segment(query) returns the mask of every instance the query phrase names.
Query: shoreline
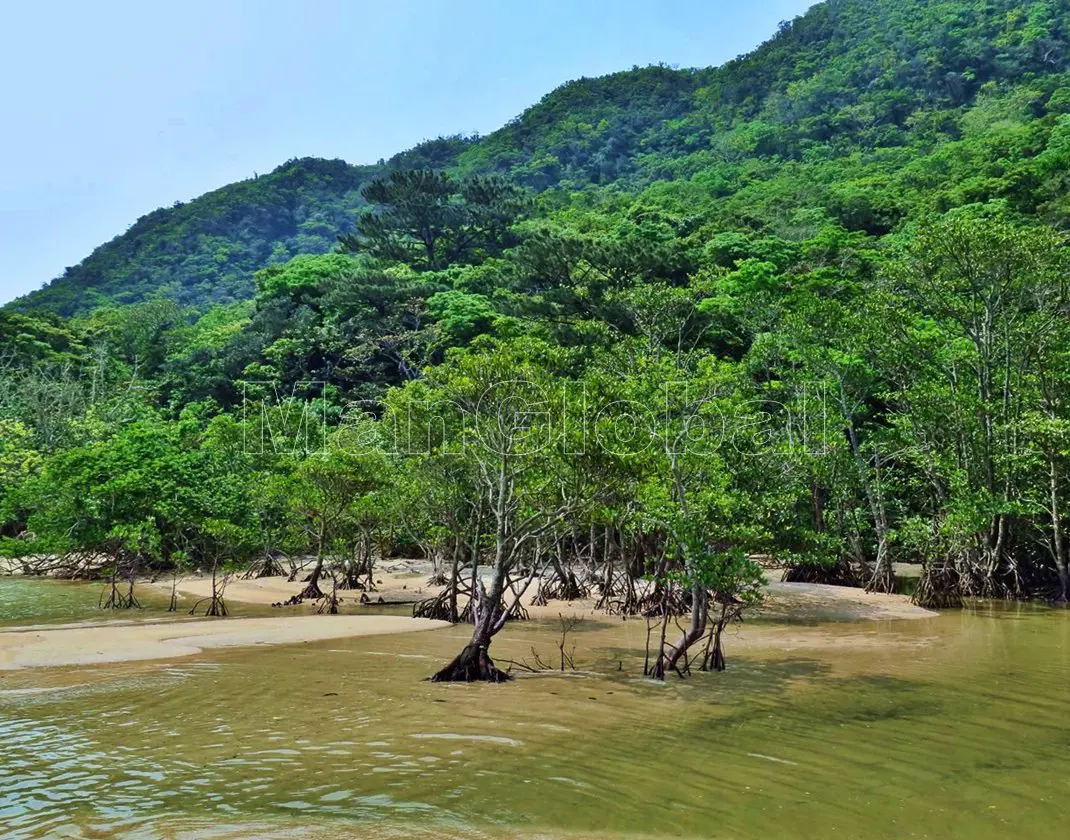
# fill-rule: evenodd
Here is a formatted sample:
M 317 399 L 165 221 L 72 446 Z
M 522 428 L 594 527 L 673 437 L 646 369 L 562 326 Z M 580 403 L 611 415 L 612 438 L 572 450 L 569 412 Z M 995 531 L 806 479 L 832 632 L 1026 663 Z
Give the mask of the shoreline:
M 288 616 L 267 618 L 194 619 L 177 621 L 59 625 L 46 629 L 14 629 L 0 632 L 0 672 L 34 668 L 120 663 L 192 656 L 210 649 L 284 645 L 343 638 L 422 632 L 449 627 L 447 622 L 396 616 L 343 615 L 330 616 Z
M 789 617 L 827 615 L 833 620 L 912 620 L 933 618 L 940 613 L 913 605 L 908 595 L 869 593 L 859 588 L 806 583 L 787 583 L 771 579 L 765 588 L 766 602 L 759 614 L 769 617 Z M 442 588 L 426 583 L 432 569 L 424 560 L 393 563 L 374 575 L 378 589 L 367 594 L 374 604 L 380 597 L 389 604 L 405 604 L 436 596 Z M 285 601 L 300 591 L 304 585 L 301 577 L 290 583 L 284 575 L 249 580 L 231 579 L 225 591 L 225 600 L 259 606 L 266 606 Z M 539 583 L 536 579 L 523 598 L 524 607 L 532 618 L 556 618 L 558 614 L 568 612 L 590 618 L 615 618 L 596 609 L 596 602 L 591 598 L 573 601 L 552 601 L 545 605 L 532 604 Z M 179 580 L 176 591 L 187 597 L 208 598 L 211 594 L 211 577 L 191 577 Z M 340 593 L 345 602 L 360 598 L 360 592 L 347 591 Z M 152 585 L 169 595 L 171 582 L 159 581 Z
M 297 608 L 283 608 L 270 617 L 195 618 L 154 616 L 137 619 L 112 617 L 55 625 L 32 623 L 0 629 L 0 671 L 152 660 L 195 655 L 205 650 L 236 647 L 276 646 L 343 638 L 410 633 L 450 627 L 448 622 L 386 614 L 295 615 Z M 773 581 L 766 586 L 766 603 L 758 614 L 765 619 L 871 623 L 935 618 L 938 613 L 912 605 L 908 596 L 875 594 L 856 588 Z M 423 560 L 389 562 L 374 577 L 377 590 L 367 594 L 374 604 L 380 598 L 391 604 L 409 603 L 436 595 L 441 588 L 427 584 L 431 566 Z M 246 580 L 234 577 L 228 582 L 224 597 L 231 602 L 263 607 L 283 602 L 303 589 L 304 582 L 279 576 Z M 597 609 L 593 599 L 532 605 L 537 586 L 532 584 L 522 601 L 531 619 L 555 619 L 562 615 L 601 620 L 621 619 Z M 191 577 L 179 580 L 176 589 L 183 597 L 199 599 L 211 596 L 211 577 Z M 164 596 L 171 594 L 171 580 L 141 583 Z M 343 603 L 352 603 L 361 597 L 358 591 L 343 592 Z

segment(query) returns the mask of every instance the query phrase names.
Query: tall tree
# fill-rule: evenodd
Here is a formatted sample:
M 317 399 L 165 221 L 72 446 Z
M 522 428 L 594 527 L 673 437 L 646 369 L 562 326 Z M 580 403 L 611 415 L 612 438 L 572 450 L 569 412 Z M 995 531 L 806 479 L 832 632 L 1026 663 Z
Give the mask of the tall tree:
M 437 270 L 456 263 L 477 262 L 516 242 L 510 230 L 526 209 L 527 202 L 522 191 L 499 178 L 475 176 L 458 180 L 446 173 L 429 170 L 394 170 L 388 177 L 375 180 L 361 191 L 365 200 L 376 207 L 358 216 L 356 233 L 340 237 L 342 251 L 370 254 L 384 259 L 402 262 L 422 270 Z

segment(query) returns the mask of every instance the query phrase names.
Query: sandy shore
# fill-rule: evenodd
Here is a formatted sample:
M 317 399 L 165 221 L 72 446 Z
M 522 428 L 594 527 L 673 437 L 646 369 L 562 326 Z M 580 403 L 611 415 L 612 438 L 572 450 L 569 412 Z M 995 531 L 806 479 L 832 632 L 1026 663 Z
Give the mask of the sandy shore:
M 437 594 L 438 589 L 427 586 L 426 581 L 430 574 L 430 564 L 426 570 L 412 570 L 408 564 L 396 564 L 382 570 L 376 570 L 375 579 L 377 589 L 368 596 L 374 601 L 381 597 L 388 602 L 408 602 L 421 600 Z M 304 588 L 304 579 L 307 575 L 307 570 L 291 583 L 286 576 L 275 576 L 248 580 L 234 577 L 228 582 L 225 591 L 225 600 L 264 606 L 286 601 Z M 207 598 L 211 596 L 212 586 L 211 579 L 206 577 L 192 577 L 178 580 L 177 592 L 195 598 Z M 340 591 L 339 595 L 344 604 L 358 601 L 361 593 L 354 591 Z M 161 592 L 170 593 L 171 581 L 162 578 L 154 584 Z M 320 583 L 325 592 L 330 590 L 329 576 Z M 415 564 L 420 564 L 424 561 L 411 561 Z
M 871 621 L 925 619 L 935 617 L 937 613 L 913 605 L 909 597 L 904 595 L 867 593 L 860 589 L 816 584 L 771 582 L 765 589 L 766 599 L 759 613 L 770 618 L 785 618 L 845 621 Z M 593 599 L 571 602 L 552 601 L 544 606 L 526 605 L 532 618 L 556 618 L 560 615 L 596 618 L 605 615 L 598 611 Z
M 96 622 L 88 624 L 10 628 L 0 633 L 0 670 L 157 659 L 191 655 L 212 648 L 289 644 L 346 637 L 403 633 L 445 627 L 446 623 L 393 615 L 301 615 L 283 609 L 271 618 L 242 618 L 180 621 Z M 853 588 L 776 581 L 769 584 L 763 614 L 773 618 L 853 621 L 872 621 L 932 618 L 936 613 L 912 605 L 907 596 L 872 594 Z M 377 589 L 369 597 L 394 603 L 414 601 L 433 596 L 439 589 L 427 584 L 431 569 L 425 561 L 404 560 L 388 563 L 374 575 Z M 304 586 L 302 581 L 289 582 L 285 576 L 251 580 L 231 579 L 224 594 L 227 600 L 267 606 L 287 600 Z M 530 604 L 537 590 L 537 582 L 529 588 L 524 600 L 532 618 L 555 618 L 559 615 L 605 618 L 591 599 L 569 602 L 557 601 L 537 607 Z M 178 590 L 185 595 L 203 599 L 211 594 L 211 579 L 189 578 L 179 581 Z M 344 592 L 345 602 L 359 598 L 359 593 Z M 154 584 L 162 591 L 170 591 L 170 581 Z
M 809 615 L 834 617 L 840 620 L 888 620 L 923 619 L 935 617 L 938 613 L 914 605 L 908 596 L 896 594 L 867 593 L 863 589 L 819 584 L 772 582 L 766 588 L 767 601 L 763 612 L 772 617 L 783 616 L 805 617 Z
M 299 592 L 305 584 L 301 582 L 290 583 L 285 576 L 249 580 L 231 579 L 225 588 L 225 600 L 258 605 L 269 605 L 279 602 L 283 602 Z M 196 598 L 210 598 L 212 590 L 212 582 L 210 578 L 187 578 L 179 581 L 176 588 L 179 593 Z M 157 581 L 156 586 L 166 592 L 170 591 L 171 583 L 165 580 Z
M 766 588 L 767 600 L 762 612 L 772 617 L 786 616 L 824 618 L 840 620 L 894 620 L 931 618 L 937 613 L 915 606 L 906 595 L 867 593 L 863 589 L 806 583 L 786 583 L 773 579 Z M 369 597 L 395 603 L 419 600 L 434 596 L 440 590 L 426 583 L 432 569 L 424 561 L 414 560 L 395 563 L 375 574 L 377 589 Z M 253 580 L 231 580 L 225 594 L 227 600 L 259 605 L 268 605 L 285 601 L 302 589 L 303 582 L 288 582 L 287 577 L 271 577 Z M 537 580 L 529 588 L 523 600 L 532 618 L 555 618 L 560 614 L 598 617 L 595 600 L 588 599 L 571 602 L 555 601 L 537 607 L 531 604 L 538 587 Z M 211 579 L 189 578 L 179 582 L 178 589 L 181 593 L 198 598 L 210 597 Z M 341 595 L 346 600 L 359 598 L 359 593 L 345 593 Z M 159 586 L 170 587 L 169 583 L 161 582 Z
M 393 634 L 428 630 L 450 626 L 445 622 L 394 616 L 291 616 L 274 618 L 223 619 L 153 623 L 61 625 L 51 629 L 0 631 L 0 670 L 122 662 L 188 656 L 208 649 L 263 645 L 280 645 L 339 638 Z

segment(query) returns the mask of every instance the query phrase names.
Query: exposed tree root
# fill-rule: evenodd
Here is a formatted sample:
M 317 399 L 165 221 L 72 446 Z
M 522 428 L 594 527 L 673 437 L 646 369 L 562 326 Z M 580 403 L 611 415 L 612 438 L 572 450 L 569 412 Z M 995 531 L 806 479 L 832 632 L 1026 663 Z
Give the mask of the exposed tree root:
M 530 614 L 518 598 L 510 607 L 505 621 L 526 621 L 530 619 Z
M 127 609 L 140 609 L 141 606 L 134 593 L 134 587 L 140 558 L 127 556 L 115 559 L 108 581 L 108 586 L 101 595 L 98 605 L 100 609 L 108 610 Z M 126 588 L 125 593 L 122 588 L 124 583 Z
M 332 590 L 330 595 L 323 597 L 317 607 L 317 614 L 329 614 L 334 615 L 339 613 L 339 604 L 341 600 L 338 596 L 339 586 L 338 578 L 332 576 Z
M 878 562 L 878 563 L 864 589 L 868 593 L 895 594 L 896 590 L 896 583 L 893 566 L 890 561 Z
M 550 576 L 541 581 L 537 592 L 532 602 L 535 605 L 544 606 L 552 600 L 558 600 L 570 602 L 584 599 L 590 596 L 590 590 L 579 581 L 572 569 L 564 568 L 560 571 L 556 571 Z
M 744 607 L 739 601 L 725 601 L 717 600 L 719 611 L 712 614 L 713 624 L 708 636 L 701 666 L 701 670 L 706 671 L 723 672 L 727 668 L 723 645 L 723 632 L 729 624 L 737 621 L 742 622 Z
M 930 609 L 954 609 L 963 607 L 960 576 L 951 563 L 927 564 L 924 568 L 911 602 L 920 607 Z
M 444 570 L 440 568 L 429 577 L 426 584 L 431 587 L 447 586 L 450 581 Z
M 496 667 L 488 652 L 487 646 L 483 644 L 470 643 L 445 667 L 430 678 L 432 682 L 482 682 L 503 683 L 513 679 L 510 675 Z
M 338 589 L 368 592 L 375 591 L 373 566 L 370 557 L 363 560 L 354 560 L 346 562 L 344 566 L 342 577 L 338 584 Z
M 299 604 L 304 600 L 318 600 L 325 597 L 325 593 L 321 589 L 319 585 L 319 581 L 323 572 L 324 562 L 321 557 L 311 574 L 306 579 L 307 585 L 296 595 L 284 603 L 287 605 L 294 604 Z
M 636 600 L 638 613 L 648 618 L 653 618 L 684 615 L 690 611 L 692 598 L 690 591 L 674 586 L 667 591 L 660 592 L 656 589 Z
M 303 600 L 317 600 L 326 596 L 319 586 L 317 581 L 309 581 L 305 588 L 294 597 L 298 603 Z
M 230 574 L 224 574 L 222 578 L 217 581 L 216 575 L 217 567 L 213 567 L 212 594 L 195 602 L 190 610 L 189 615 L 196 615 L 197 611 L 201 604 L 207 601 L 208 605 L 204 614 L 208 617 L 224 617 L 230 614 L 224 599 L 225 590 L 230 579 Z
M 861 587 L 862 584 L 850 562 L 846 558 L 842 558 L 836 562 L 831 564 L 819 563 L 800 563 L 790 566 L 783 577 L 783 582 L 798 583 L 808 583 L 852 587 Z
M 449 577 L 440 572 L 430 578 L 427 585 L 439 585 L 432 582 L 441 576 L 443 588 L 437 596 L 419 601 L 413 607 L 413 617 L 448 621 L 455 624 L 472 621 L 471 600 L 471 584 L 468 578 L 463 577 L 458 563 L 453 563 Z
M 246 571 L 241 577 L 246 580 L 286 575 L 287 573 L 279 558 L 279 556 L 272 552 L 266 552 L 263 556 L 257 559 Z
M 194 603 L 188 614 L 192 616 L 196 615 L 197 611 L 201 604 L 207 601 L 208 605 L 204 614 L 207 617 L 224 617 L 228 615 L 229 611 L 222 597 L 213 597 L 203 598 Z
M 457 601 L 450 590 L 446 589 L 435 597 L 416 602 L 413 606 L 413 617 L 448 621 L 452 623 L 460 623 L 462 614 L 457 608 Z
M 141 605 L 134 594 L 132 583 L 124 594 L 113 580 L 108 588 L 101 596 L 99 608 L 105 610 L 132 609 L 140 609 Z
M 304 592 L 296 594 L 282 602 L 272 604 L 272 606 L 277 607 L 300 606 L 306 599 Z M 318 600 L 324 597 L 322 593 L 318 596 L 313 598 L 312 600 Z

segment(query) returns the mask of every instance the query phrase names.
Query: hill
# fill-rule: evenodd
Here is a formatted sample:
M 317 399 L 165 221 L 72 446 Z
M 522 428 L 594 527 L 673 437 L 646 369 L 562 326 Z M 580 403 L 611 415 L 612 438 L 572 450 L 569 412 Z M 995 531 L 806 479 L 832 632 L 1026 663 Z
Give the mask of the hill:
M 352 226 L 363 186 L 385 170 L 430 167 L 466 174 L 495 172 L 546 196 L 544 208 L 615 200 L 616 195 L 648 192 L 683 215 L 702 211 L 723 228 L 787 233 L 799 209 L 819 210 L 858 230 L 887 234 L 919 205 L 939 209 L 997 196 L 1061 225 L 1068 216 L 1064 190 L 1011 170 L 1046 150 L 1055 119 L 1070 108 L 1067 78 L 1070 0 L 1046 0 L 1025 4 L 1011 0 L 829 0 L 790 22 L 757 50 L 719 68 L 696 70 L 647 67 L 565 84 L 501 129 L 483 138 L 442 138 L 422 144 L 376 167 L 307 158 L 288 162 L 266 176 L 232 184 L 190 202 L 150 213 L 47 286 L 9 305 L 73 315 L 104 303 L 129 303 L 160 294 L 195 307 L 250 298 L 255 270 L 304 253 L 326 253 Z

